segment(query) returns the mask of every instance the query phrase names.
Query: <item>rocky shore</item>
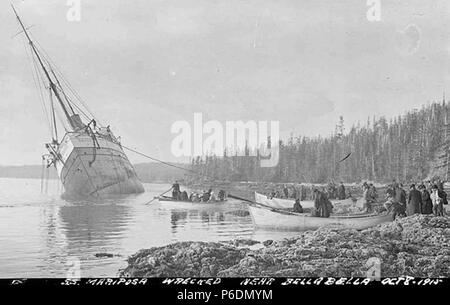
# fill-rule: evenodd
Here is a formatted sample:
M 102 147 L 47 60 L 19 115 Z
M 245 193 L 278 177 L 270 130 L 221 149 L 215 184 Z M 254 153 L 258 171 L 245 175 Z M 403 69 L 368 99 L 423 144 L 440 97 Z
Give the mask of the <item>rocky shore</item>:
M 180 242 L 161 247 L 156 247 L 139 251 L 128 259 L 128 266 L 119 272 L 121 276 L 138 277 L 211 277 L 278 276 L 315 277 L 326 276 L 347 277 L 366 276 L 371 261 L 378 258 L 381 263 L 381 276 L 450 277 L 450 218 L 419 215 L 415 215 L 361 231 L 324 228 L 314 231 L 299 232 L 298 236 L 276 241 L 269 240 L 262 242 L 247 240 L 237 240 L 229 242 Z

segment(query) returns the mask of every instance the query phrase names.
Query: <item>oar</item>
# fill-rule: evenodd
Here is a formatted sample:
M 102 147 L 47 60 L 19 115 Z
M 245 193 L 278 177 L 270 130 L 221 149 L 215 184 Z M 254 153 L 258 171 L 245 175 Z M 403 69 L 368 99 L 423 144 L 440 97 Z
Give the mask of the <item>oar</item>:
M 244 201 L 252 203 L 256 203 L 254 201 L 240 197 L 230 194 L 226 195 L 231 198 Z
M 144 204 L 149 204 L 160 197 L 161 196 L 165 195 L 167 193 L 172 190 L 172 187 L 166 191 L 165 192 L 161 194 L 156 197 L 155 197 L 150 201 Z
M 247 199 L 237 196 L 230 194 L 228 194 L 228 197 L 235 199 L 240 200 L 251 203 L 253 205 L 255 205 L 270 209 L 270 210 L 285 213 L 290 213 L 290 212 L 282 210 L 282 209 L 275 208 L 258 202 Z

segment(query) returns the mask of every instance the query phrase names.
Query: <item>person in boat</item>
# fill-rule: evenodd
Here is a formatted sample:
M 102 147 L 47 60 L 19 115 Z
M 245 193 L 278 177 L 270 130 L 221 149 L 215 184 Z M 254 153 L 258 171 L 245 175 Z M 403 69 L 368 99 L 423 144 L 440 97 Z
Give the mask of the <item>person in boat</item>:
M 338 187 L 333 180 L 332 185 L 332 197 L 328 199 L 334 199 L 338 198 Z
M 269 199 L 273 199 L 276 195 L 276 194 L 275 190 L 272 190 L 269 195 L 268 197 Z
M 300 200 L 305 200 L 307 197 L 307 191 L 306 187 L 304 187 L 301 183 L 299 187 Z
M 194 193 L 191 193 L 190 197 L 190 201 L 193 202 L 201 202 L 201 199 L 198 193 L 192 192 Z
M 300 203 L 300 199 L 297 198 L 295 201 L 295 202 L 293 206 L 293 212 L 298 213 L 303 213 L 303 208 L 301 204 Z
M 334 186 L 333 182 L 329 182 L 326 189 L 325 190 L 328 195 L 328 198 L 333 199 L 334 191 Z
M 211 191 L 210 194 L 208 201 L 208 203 L 213 203 L 217 201 L 215 196 L 214 192 Z
M 219 190 L 218 195 L 219 202 L 220 201 L 225 201 L 226 197 L 226 192 L 223 190 Z
M 312 199 L 314 202 L 314 206 L 311 211 L 311 216 L 318 217 L 320 216 L 320 191 L 316 188 L 314 188 L 312 192 Z
M 419 187 L 419 189 L 421 193 L 421 213 L 426 215 L 434 213 L 433 212 L 433 208 L 432 202 L 430 196 L 430 194 L 423 183 Z
M 333 211 L 333 207 L 334 208 L 332 203 L 328 197 L 325 198 L 326 206 L 326 216 L 323 217 L 329 217 Z
M 364 204 L 364 208 L 367 213 L 372 212 L 372 197 L 370 193 L 370 189 L 368 184 L 366 183 L 364 184 L 363 185 L 363 192 Z
M 179 200 L 180 192 L 180 186 L 178 182 L 179 181 L 175 181 L 175 182 L 172 186 L 172 197 L 177 200 Z
M 375 185 L 374 187 L 373 183 L 370 183 L 369 186 L 370 194 L 372 201 L 372 202 L 376 202 L 376 201 L 378 197 L 377 191 Z
M 205 202 L 208 200 L 205 201 L 204 198 L 206 198 L 206 190 L 202 190 L 202 191 L 199 195 L 199 196 L 201 202 Z
M 316 188 L 314 191 L 314 198 L 315 196 L 314 203 L 313 215 L 317 217 L 321 217 L 328 218 L 330 215 L 331 211 L 330 207 L 331 203 L 328 199 L 324 191 L 320 191 Z
M 299 195 L 298 194 L 297 188 L 296 188 L 295 184 L 290 188 L 292 188 L 291 197 L 292 198 L 297 199 Z
M 279 190 L 276 190 L 275 194 L 275 198 L 282 198 L 281 193 Z
M 190 201 L 189 198 L 187 191 L 185 190 L 186 191 L 182 191 L 180 196 L 180 200 L 183 201 Z
M 341 181 L 339 186 L 338 189 L 338 199 L 340 200 L 344 200 L 346 198 L 345 187 L 342 181 Z
M 430 196 L 431 199 L 433 204 L 433 214 L 436 216 L 444 216 L 443 213 L 443 200 L 439 195 L 439 188 L 436 184 L 435 186 L 434 184 L 432 193 Z
M 283 186 L 283 193 L 285 198 L 289 198 L 289 190 L 286 184 Z
M 202 202 L 208 202 L 210 198 L 212 191 L 212 189 L 210 189 L 206 192 L 204 191 L 202 195 Z
M 407 205 L 407 211 L 406 211 L 408 216 L 415 214 L 421 213 L 422 198 L 422 194 L 416 189 L 415 184 L 410 185 L 410 191 L 408 196 Z

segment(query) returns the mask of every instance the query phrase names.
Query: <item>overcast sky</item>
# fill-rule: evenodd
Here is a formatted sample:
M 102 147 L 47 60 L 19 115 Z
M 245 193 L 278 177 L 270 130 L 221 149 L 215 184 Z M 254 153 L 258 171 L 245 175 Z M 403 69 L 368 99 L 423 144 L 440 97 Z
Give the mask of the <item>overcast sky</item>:
M 81 0 L 81 22 L 69 22 L 66 17 L 68 7 L 65 0 L 15 0 L 15 5 L 26 25 L 34 25 L 30 30 L 100 120 L 111 125 L 115 133 L 122 136 L 123 143 L 161 159 L 175 161 L 169 149 L 173 136 L 169 128 L 175 120 L 193 121 L 193 112 L 202 112 L 206 120 L 279 120 L 283 137 L 291 133 L 312 136 L 330 134 L 342 114 L 347 127 L 374 115 L 391 117 L 441 98 L 444 90 L 450 95 L 449 63 L 450 55 L 450 1 L 395 1 L 381 0 L 381 21 L 369 22 L 366 15 L 368 8 L 365 0 L 326 1 L 282 0 L 159 0 Z M 7 1 L 0 2 L 0 164 L 39 164 L 41 155 L 45 152 L 43 144 L 51 138 L 34 83 L 21 36 L 10 38 L 20 30 Z M 142 162 L 146 160 L 127 153 L 133 162 Z

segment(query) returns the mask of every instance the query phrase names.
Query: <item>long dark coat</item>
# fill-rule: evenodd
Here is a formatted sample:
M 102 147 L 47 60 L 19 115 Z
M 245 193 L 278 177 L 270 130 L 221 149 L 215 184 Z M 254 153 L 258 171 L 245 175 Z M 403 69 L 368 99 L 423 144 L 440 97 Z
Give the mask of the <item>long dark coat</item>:
M 318 192 L 315 196 L 314 201 L 314 212 L 313 216 L 320 217 L 324 217 L 326 218 L 330 216 L 331 211 L 330 207 L 331 201 L 329 205 L 328 203 L 329 201 L 326 195 L 322 192 Z
M 423 189 L 421 193 L 422 200 L 421 211 L 422 214 L 432 214 L 432 202 L 430 197 L 430 193 L 425 189 Z
M 345 189 L 344 185 L 340 185 L 338 188 L 338 199 L 341 200 L 345 199 L 346 198 Z
M 421 211 L 422 197 L 421 192 L 415 189 L 412 189 L 409 193 L 407 205 L 407 215 L 410 216 L 414 214 L 422 212 Z
M 396 202 L 403 204 L 406 204 L 406 193 L 402 188 L 399 188 L 395 189 L 395 198 Z

